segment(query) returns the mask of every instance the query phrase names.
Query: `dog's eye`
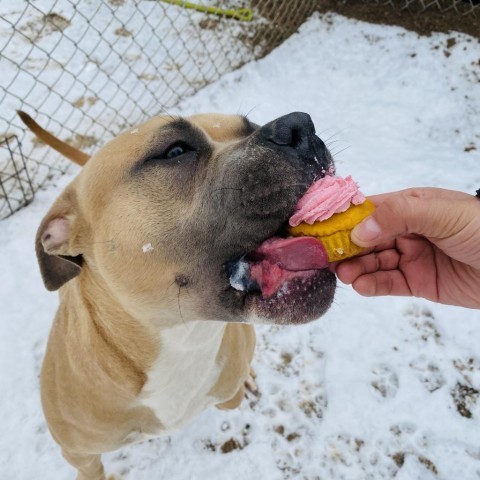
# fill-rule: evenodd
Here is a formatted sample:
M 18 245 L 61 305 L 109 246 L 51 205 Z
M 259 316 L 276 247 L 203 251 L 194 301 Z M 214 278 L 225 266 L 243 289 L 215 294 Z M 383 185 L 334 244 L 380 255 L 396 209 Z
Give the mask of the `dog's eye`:
M 193 149 L 186 144 L 182 142 L 178 142 L 170 147 L 169 148 L 165 153 L 165 158 L 171 159 L 177 157 L 186 153 L 193 150 Z
M 192 160 L 196 160 L 199 152 L 197 148 L 182 141 L 178 141 L 171 144 L 166 148 L 156 154 L 152 152 L 151 156 L 147 157 L 144 161 L 145 164 L 160 162 L 166 165 L 179 165 Z

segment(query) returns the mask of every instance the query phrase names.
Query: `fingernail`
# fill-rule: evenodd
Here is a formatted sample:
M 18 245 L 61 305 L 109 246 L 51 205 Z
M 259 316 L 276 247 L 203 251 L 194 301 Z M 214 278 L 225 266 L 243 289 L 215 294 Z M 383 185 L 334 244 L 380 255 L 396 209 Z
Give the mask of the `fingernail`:
M 353 241 L 357 240 L 362 243 L 369 243 L 373 241 L 379 237 L 381 233 L 381 228 L 380 226 L 373 217 L 369 217 L 353 228 L 351 235 Z

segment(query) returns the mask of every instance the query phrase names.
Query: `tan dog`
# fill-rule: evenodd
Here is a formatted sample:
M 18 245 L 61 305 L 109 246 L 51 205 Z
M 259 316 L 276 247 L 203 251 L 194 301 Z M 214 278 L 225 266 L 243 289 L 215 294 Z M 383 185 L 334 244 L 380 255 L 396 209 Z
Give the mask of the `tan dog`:
M 48 134 L 23 113 L 22 118 L 38 136 L 84 167 L 56 201 L 43 220 L 37 233 L 36 248 L 42 276 L 48 290 L 60 289 L 60 304 L 50 335 L 41 375 L 42 403 L 49 428 L 67 460 L 78 469 L 78 480 L 105 479 L 100 454 L 124 445 L 176 430 L 207 407 L 234 408 L 241 403 L 255 343 L 252 323 L 304 323 L 322 315 L 330 305 L 335 289 L 335 276 L 327 270 L 285 269 L 281 259 L 299 251 L 289 252 L 289 241 L 274 249 L 275 240 L 267 242 L 273 257 L 257 248 L 272 237 L 282 236 L 282 228 L 302 194 L 314 180 L 331 168 L 332 158 L 315 132 L 309 115 L 294 112 L 260 128 L 241 116 L 209 114 L 185 118 L 157 117 L 120 135 L 90 158 Z

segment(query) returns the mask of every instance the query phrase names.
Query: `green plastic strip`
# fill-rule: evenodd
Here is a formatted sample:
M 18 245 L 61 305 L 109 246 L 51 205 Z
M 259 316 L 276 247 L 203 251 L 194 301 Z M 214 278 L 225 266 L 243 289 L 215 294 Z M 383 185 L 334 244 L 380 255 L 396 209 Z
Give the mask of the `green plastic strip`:
M 232 9 L 225 9 L 218 7 L 208 6 L 202 5 L 187 1 L 183 0 L 161 0 L 163 2 L 189 9 L 192 9 L 200 12 L 217 15 L 235 19 L 241 21 L 247 22 L 253 20 L 253 13 L 252 9 L 248 8 Z

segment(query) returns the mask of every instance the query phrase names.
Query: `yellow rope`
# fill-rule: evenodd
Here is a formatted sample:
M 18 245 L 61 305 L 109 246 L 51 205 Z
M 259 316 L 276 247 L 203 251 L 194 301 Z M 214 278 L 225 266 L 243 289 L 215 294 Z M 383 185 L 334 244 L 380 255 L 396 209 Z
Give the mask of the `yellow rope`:
M 209 6 L 202 5 L 187 1 L 183 0 L 161 0 L 163 2 L 189 9 L 192 9 L 201 12 L 231 18 L 242 21 L 251 21 L 253 17 L 253 13 L 252 9 L 248 8 L 232 9 L 225 9 L 217 7 Z

